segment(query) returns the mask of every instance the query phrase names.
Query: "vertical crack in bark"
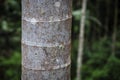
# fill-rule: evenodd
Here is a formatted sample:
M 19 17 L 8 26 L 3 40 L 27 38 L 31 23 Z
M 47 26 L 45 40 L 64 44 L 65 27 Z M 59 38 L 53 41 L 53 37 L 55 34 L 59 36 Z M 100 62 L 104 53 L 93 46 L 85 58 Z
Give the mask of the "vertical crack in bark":
M 44 47 L 43 46 L 43 50 L 47 57 L 48 57 L 48 53 Z

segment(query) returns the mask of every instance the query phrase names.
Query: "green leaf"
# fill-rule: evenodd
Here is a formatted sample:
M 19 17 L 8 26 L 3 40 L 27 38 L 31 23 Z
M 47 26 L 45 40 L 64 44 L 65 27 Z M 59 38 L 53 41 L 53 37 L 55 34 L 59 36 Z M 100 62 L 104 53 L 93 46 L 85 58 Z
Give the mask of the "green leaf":
M 100 26 L 102 26 L 102 24 L 97 18 L 92 16 L 88 16 L 88 19 L 92 20 L 94 22 Z
M 8 30 L 8 25 L 7 21 L 3 20 L 2 23 L 2 29 L 4 30 Z
M 77 11 L 73 11 L 73 13 L 72 13 L 76 20 L 79 20 L 81 17 L 81 10 L 75 10 Z

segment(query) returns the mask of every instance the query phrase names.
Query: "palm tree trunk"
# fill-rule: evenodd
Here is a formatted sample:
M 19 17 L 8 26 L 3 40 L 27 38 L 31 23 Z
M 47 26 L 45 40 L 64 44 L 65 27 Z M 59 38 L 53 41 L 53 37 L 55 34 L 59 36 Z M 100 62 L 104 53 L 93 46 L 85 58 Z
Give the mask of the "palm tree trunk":
M 22 80 L 70 80 L 70 66 L 71 60 L 70 62 L 71 44 L 71 22 L 72 16 L 71 18 L 72 1 L 70 0 L 22 0 Z

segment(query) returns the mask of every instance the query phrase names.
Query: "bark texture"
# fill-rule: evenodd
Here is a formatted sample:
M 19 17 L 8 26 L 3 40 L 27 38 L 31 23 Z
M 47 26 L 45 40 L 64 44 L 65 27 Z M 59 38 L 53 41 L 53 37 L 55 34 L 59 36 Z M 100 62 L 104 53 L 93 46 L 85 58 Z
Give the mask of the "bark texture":
M 71 60 L 70 62 L 71 44 L 71 23 L 72 15 L 71 17 L 72 1 L 70 0 L 22 0 L 22 80 L 70 80 L 70 66 Z
M 85 20 L 86 14 L 85 16 L 86 12 L 87 0 L 83 0 L 82 7 L 82 15 L 80 24 L 80 28 L 79 41 L 78 55 L 77 64 L 77 80 L 81 80 L 81 76 L 80 71 L 82 65 L 82 61 L 83 49 L 84 45 L 83 47 L 84 41 L 84 30 L 85 24 Z

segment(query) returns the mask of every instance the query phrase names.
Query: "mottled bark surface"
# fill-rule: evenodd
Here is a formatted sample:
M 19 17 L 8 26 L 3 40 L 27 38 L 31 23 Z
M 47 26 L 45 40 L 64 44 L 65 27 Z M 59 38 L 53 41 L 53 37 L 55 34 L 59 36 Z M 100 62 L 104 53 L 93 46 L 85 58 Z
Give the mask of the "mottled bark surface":
M 71 15 L 72 1 L 70 0 L 22 0 L 22 80 L 70 80 L 70 66 L 71 60 L 70 62 L 71 44 Z
M 23 69 L 23 73 L 22 80 L 70 80 L 70 66 L 68 66 L 63 68 L 52 70 L 42 70 L 44 71 L 38 70 L 31 70 L 23 67 L 22 71 Z

